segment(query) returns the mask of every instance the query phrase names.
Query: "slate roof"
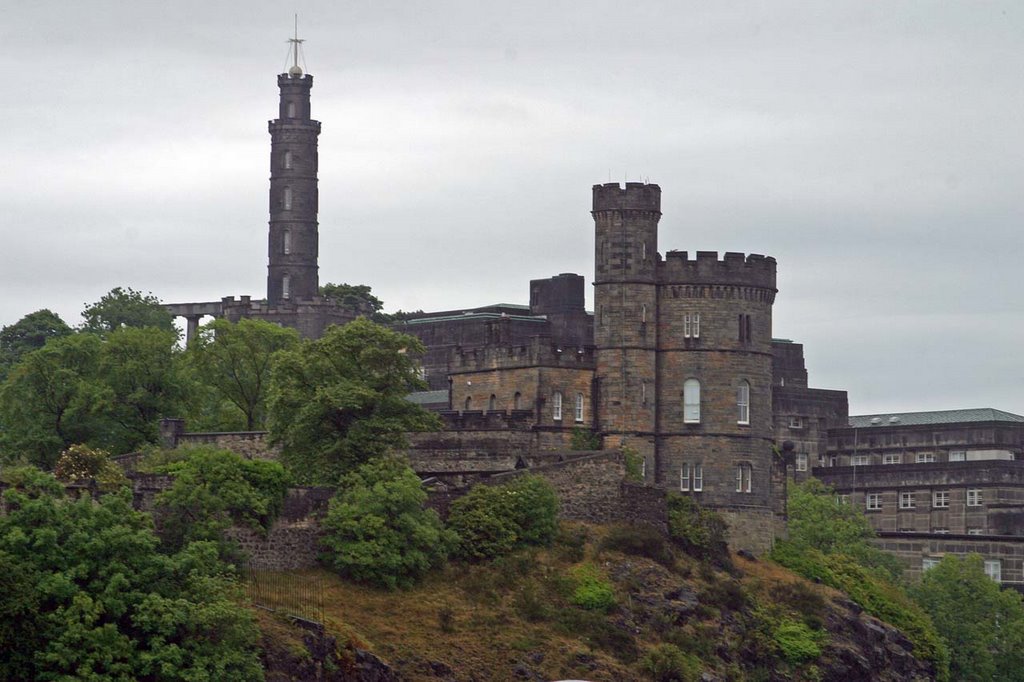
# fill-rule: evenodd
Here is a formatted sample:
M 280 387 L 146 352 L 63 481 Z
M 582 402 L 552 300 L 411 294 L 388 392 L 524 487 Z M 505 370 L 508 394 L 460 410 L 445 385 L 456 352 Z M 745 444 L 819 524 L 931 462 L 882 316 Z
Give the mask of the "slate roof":
M 849 416 L 849 426 L 856 428 L 876 428 L 884 426 L 943 425 L 970 422 L 999 422 L 1024 423 L 1024 416 L 1015 414 L 992 408 L 975 408 L 969 409 L 900 413 L 883 413 L 871 415 Z M 881 421 L 873 424 L 872 420 L 877 418 Z M 897 421 L 890 421 L 895 417 Z
M 411 393 L 406 396 L 406 400 L 415 404 L 422 405 L 435 404 L 442 403 L 447 404 L 448 400 L 448 390 L 444 389 L 440 390 L 424 391 Z

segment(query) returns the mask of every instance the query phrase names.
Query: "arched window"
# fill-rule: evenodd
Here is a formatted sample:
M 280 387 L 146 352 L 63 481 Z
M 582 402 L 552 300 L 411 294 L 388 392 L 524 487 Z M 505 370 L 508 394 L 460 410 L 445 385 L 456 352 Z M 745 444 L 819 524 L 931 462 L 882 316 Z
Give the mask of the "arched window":
M 294 101 L 289 101 L 287 104 L 287 118 L 296 118 L 296 106 Z
M 575 412 L 575 422 L 584 422 L 584 397 L 582 393 L 576 393 Z
M 496 394 L 491 394 L 489 398 L 488 405 L 488 411 L 491 412 L 496 410 Z
M 513 410 L 517 410 L 521 409 L 521 392 L 515 392 L 513 400 Z
M 700 382 L 696 379 L 691 378 L 685 381 L 683 387 L 683 409 L 684 423 L 700 423 L 701 419 L 700 408 Z
M 472 402 L 472 398 L 468 396 L 465 398 L 464 405 L 464 411 L 470 411 Z
M 284 210 L 292 210 L 292 189 L 289 187 L 285 187 L 283 191 L 283 206 Z
M 752 493 L 752 465 L 748 463 L 741 463 L 736 466 L 736 492 L 745 493 Z
M 286 256 L 291 253 L 291 233 L 289 229 L 285 229 L 283 233 L 283 252 Z
M 738 424 L 750 424 L 750 419 L 749 401 L 750 397 L 750 384 L 746 380 L 742 380 L 737 387 L 737 394 Z
M 552 397 L 552 418 L 556 421 L 560 421 L 562 418 L 562 394 L 559 392 L 555 392 Z
M 282 298 L 286 299 L 290 298 L 290 276 L 286 273 L 282 278 Z
M 641 322 L 646 324 L 647 320 L 647 308 L 646 304 L 641 304 Z
M 283 168 L 289 170 L 293 168 L 293 158 L 291 149 L 284 152 L 283 163 Z

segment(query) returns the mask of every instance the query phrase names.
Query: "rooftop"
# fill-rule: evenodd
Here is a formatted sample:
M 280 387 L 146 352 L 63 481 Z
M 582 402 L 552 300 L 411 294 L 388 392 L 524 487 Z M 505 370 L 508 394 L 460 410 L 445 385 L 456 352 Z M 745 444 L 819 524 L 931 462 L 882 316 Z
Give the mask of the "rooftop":
M 969 409 L 898 413 L 885 413 L 870 415 L 858 415 L 849 417 L 849 426 L 855 428 L 866 428 L 888 426 L 941 425 L 969 422 L 999 422 L 1024 423 L 1024 416 L 1015 414 L 992 408 L 973 408 Z
M 415 404 L 422 405 L 428 405 L 442 403 L 448 404 L 448 390 L 442 389 L 443 390 L 423 391 L 411 393 L 406 396 L 406 400 Z

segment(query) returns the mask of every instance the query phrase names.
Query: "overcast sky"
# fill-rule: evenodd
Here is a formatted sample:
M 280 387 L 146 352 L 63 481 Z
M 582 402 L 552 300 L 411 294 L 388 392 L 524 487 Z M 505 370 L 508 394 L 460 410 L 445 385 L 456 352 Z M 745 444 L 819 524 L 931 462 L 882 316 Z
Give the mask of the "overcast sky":
M 1022 263 L 1024 249 L 1024 4 L 1018 2 L 479 2 L 244 2 L 40 0 L 6 4 L 1 30 L 3 180 L 0 184 L 0 325 L 47 306 L 75 325 L 84 306 L 118 284 L 152 292 L 167 303 L 265 294 L 270 120 L 277 115 L 276 74 L 285 70 L 293 12 L 298 11 L 307 71 L 314 75 L 313 116 L 320 121 L 320 281 L 368 283 L 389 309 L 445 309 L 528 300 L 528 280 L 568 271 L 594 275 L 590 188 L 595 182 L 650 180 L 664 190 L 659 249 L 761 252 L 779 260 L 773 335 L 804 343 L 812 386 L 848 390 L 852 414 L 991 406 L 1024 414 Z

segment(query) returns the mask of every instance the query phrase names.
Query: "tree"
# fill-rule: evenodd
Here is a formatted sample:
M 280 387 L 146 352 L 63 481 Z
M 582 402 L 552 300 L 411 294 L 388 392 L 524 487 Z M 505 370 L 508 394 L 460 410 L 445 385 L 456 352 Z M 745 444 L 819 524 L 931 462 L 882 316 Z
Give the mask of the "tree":
M 370 285 L 352 285 L 345 283 L 338 284 L 328 283 L 320 287 L 321 295 L 337 303 L 355 308 L 374 314 L 379 313 L 383 307 L 383 302 L 373 294 Z
M 234 523 L 266 531 L 282 509 L 290 478 L 281 464 L 272 461 L 246 460 L 233 452 L 209 447 L 197 447 L 189 450 L 187 458 L 161 467 L 161 472 L 175 476 L 172 487 L 157 497 L 162 539 L 167 547 L 176 550 L 193 541 L 201 540 L 217 542 L 224 557 L 233 554 L 233 550 L 223 543 L 222 531 Z
M 413 356 L 423 352 L 423 345 L 415 338 L 397 333 L 364 319 L 358 319 L 342 327 L 331 327 L 319 340 L 303 343 L 293 349 L 278 352 L 273 366 L 268 402 L 268 424 L 272 440 L 282 445 L 284 462 L 302 481 L 332 484 L 361 463 L 406 445 L 405 432 L 440 429 L 438 417 L 404 399 L 408 394 L 423 387 Z
M 912 596 L 929 614 L 939 633 L 948 643 L 951 654 L 951 673 L 953 679 L 967 682 L 1024 680 L 1024 605 L 1020 594 L 1010 589 L 1003 589 L 985 574 L 982 558 L 977 553 L 963 557 L 947 556 L 938 565 L 924 573 L 920 584 L 911 589 Z
M 119 680 L 259 680 L 263 678 L 256 649 L 258 633 L 251 615 L 237 604 L 237 588 L 228 568 L 217 560 L 216 548 L 209 543 L 195 543 L 175 555 L 160 554 L 149 516 L 132 510 L 128 491 L 104 496 L 97 503 L 88 497 L 74 502 L 57 493 L 31 495 L 13 488 L 3 495 L 9 511 L 0 518 L 0 679 L 62 680 L 79 679 L 100 682 Z
M 203 326 L 189 348 L 189 354 L 199 374 L 200 380 L 213 388 L 218 397 L 231 403 L 244 415 L 247 430 L 264 428 L 267 390 L 269 383 L 271 360 L 276 352 L 297 346 L 299 337 L 295 330 L 261 320 L 243 319 L 237 323 L 220 319 Z
M 431 569 L 443 564 L 455 540 L 455 534 L 445 529 L 435 511 L 423 509 L 427 497 L 419 478 L 403 460 L 392 457 L 381 457 L 369 461 L 344 477 L 322 523 L 324 531 L 322 560 L 341 575 L 356 581 L 369 583 L 390 589 L 409 586 L 420 579 Z
M 96 431 L 96 420 L 91 408 L 92 380 L 102 344 L 98 337 L 86 334 L 76 334 L 52 339 L 41 349 L 26 354 L 0 387 L 0 449 L 7 461 L 23 458 L 44 469 L 52 468 L 60 452 L 74 444 L 88 441 Z
M 554 490 L 546 480 L 538 476 L 522 475 L 502 485 L 477 485 L 453 503 L 447 525 L 460 537 L 456 553 L 462 558 L 474 560 L 493 558 L 508 553 L 518 546 L 548 544 L 557 530 L 558 499 Z
M 150 293 L 144 294 L 129 288 L 115 287 L 95 303 L 87 305 L 81 314 L 85 321 L 82 327 L 83 331 L 95 333 L 107 333 L 122 327 L 154 327 L 177 334 L 172 315 L 163 308 L 159 299 Z
M 0 330 L 0 378 L 4 377 L 12 366 L 16 364 L 26 353 L 43 347 L 50 338 L 55 338 L 71 334 L 72 330 L 58 315 L 47 309 L 42 309 L 27 315 L 17 322 Z

